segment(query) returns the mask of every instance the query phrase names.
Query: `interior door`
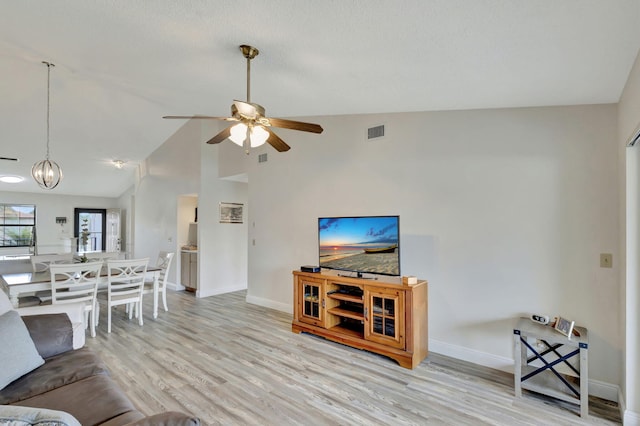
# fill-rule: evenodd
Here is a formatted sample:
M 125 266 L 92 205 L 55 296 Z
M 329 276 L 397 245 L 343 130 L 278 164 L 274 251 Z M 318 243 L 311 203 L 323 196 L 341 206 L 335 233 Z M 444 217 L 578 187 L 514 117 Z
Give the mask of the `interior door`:
M 107 209 L 106 214 L 106 252 L 121 252 L 121 209 Z

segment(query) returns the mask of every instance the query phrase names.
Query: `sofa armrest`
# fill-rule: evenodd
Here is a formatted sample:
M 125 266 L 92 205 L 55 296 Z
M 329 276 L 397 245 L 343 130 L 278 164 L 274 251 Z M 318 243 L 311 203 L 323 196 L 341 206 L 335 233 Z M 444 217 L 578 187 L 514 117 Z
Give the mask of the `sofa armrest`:
M 68 304 L 44 305 L 21 308 L 16 309 L 21 316 L 32 316 L 52 314 L 66 314 L 71 322 L 71 324 L 73 331 L 73 349 L 79 349 L 85 345 L 85 328 L 84 324 L 85 306 L 83 303 L 72 303 Z
M 73 346 L 73 326 L 66 314 L 44 314 L 46 315 L 23 316 L 21 317 L 26 326 L 39 354 L 43 358 L 48 358 L 74 349 Z
M 199 426 L 201 421 L 197 418 L 180 412 L 166 412 L 150 416 L 144 418 L 128 424 L 125 426 Z
M 72 323 L 78 322 L 80 323 L 84 322 L 85 304 L 83 303 L 67 303 L 69 304 L 42 305 L 20 308 L 16 309 L 21 316 L 28 315 L 55 314 L 62 313 L 66 313 Z

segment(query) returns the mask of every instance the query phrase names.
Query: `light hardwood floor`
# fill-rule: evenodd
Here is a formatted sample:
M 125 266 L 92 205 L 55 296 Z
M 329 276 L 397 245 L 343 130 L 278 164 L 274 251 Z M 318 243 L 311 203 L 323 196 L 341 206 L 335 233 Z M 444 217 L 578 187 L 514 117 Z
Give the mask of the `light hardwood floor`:
M 147 414 L 170 410 L 191 412 L 208 425 L 489 425 L 604 425 L 621 424 L 617 404 L 591 398 L 589 419 L 580 419 L 578 407 L 528 393 L 521 399 L 514 398 L 513 375 L 432 354 L 414 370 L 402 368 L 388 358 L 351 348 L 309 335 L 291 333 L 291 315 L 246 303 L 244 291 L 201 299 L 185 292 L 168 292 L 169 313 L 160 309 L 158 319 L 152 320 L 150 296 L 145 301 L 143 327 L 125 318 L 123 311 L 115 312 L 111 335 L 106 333 L 106 313 L 104 308 L 96 338 L 87 337 L 87 345 L 99 352 L 116 380 L 139 409 Z

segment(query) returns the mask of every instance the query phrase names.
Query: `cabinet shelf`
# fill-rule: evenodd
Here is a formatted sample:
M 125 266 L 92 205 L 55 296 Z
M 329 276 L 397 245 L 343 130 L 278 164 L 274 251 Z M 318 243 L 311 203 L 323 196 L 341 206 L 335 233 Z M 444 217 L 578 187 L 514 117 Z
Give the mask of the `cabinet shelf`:
M 339 333 L 350 336 L 358 338 L 363 338 L 364 333 L 360 331 L 358 331 L 340 326 L 335 326 L 328 329 L 328 330 L 332 332 Z
M 327 310 L 328 313 L 339 316 L 353 319 L 362 321 L 364 320 L 364 316 L 362 312 L 357 312 L 340 308 L 339 307 L 335 307 Z
M 567 387 L 555 376 L 549 371 L 545 371 L 531 378 L 525 382 L 521 382 L 521 388 L 538 393 L 547 395 L 567 402 L 580 404 L 580 398 L 571 393 Z M 523 375 L 529 374 L 538 370 L 538 368 L 526 366 L 522 366 Z M 579 388 L 579 381 L 575 378 L 563 375 L 563 377 L 571 383 L 575 387 Z
M 354 295 L 336 292 L 332 293 L 328 293 L 327 296 L 332 299 L 351 302 L 356 303 L 363 303 L 363 297 Z

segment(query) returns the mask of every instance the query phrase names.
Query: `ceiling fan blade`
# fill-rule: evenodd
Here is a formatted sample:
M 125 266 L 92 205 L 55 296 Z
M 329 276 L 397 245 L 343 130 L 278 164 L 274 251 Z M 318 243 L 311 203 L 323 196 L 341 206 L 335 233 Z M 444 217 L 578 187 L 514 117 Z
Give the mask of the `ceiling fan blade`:
M 264 128 L 269 134 L 269 138 L 268 136 L 267 142 L 274 147 L 277 151 L 282 152 L 288 151 L 291 147 L 287 144 L 278 136 L 268 128 Z
M 223 130 L 208 141 L 207 140 L 207 144 L 216 144 L 221 142 L 227 139 L 231 134 L 231 129 L 232 125 Z
M 316 133 L 322 133 L 323 129 L 320 125 L 316 124 L 283 119 L 277 118 L 269 118 L 268 120 L 271 126 L 275 127 L 295 130 Z
M 235 121 L 235 119 L 231 117 L 222 117 L 208 116 L 196 115 L 194 116 L 164 116 L 161 118 L 166 119 L 214 119 L 225 120 L 229 121 L 230 119 Z

